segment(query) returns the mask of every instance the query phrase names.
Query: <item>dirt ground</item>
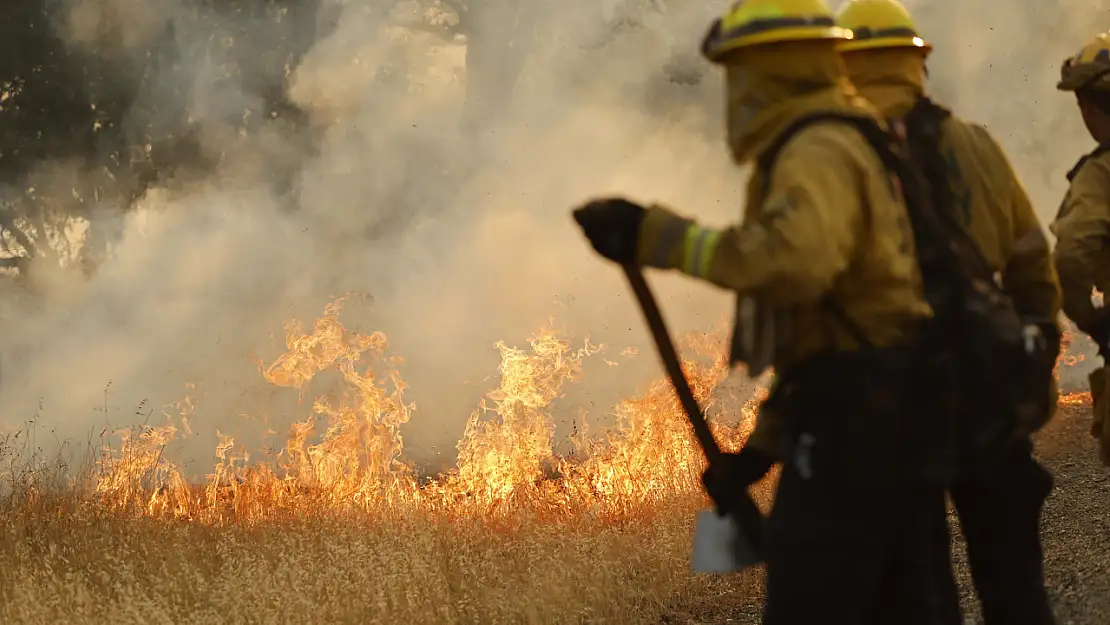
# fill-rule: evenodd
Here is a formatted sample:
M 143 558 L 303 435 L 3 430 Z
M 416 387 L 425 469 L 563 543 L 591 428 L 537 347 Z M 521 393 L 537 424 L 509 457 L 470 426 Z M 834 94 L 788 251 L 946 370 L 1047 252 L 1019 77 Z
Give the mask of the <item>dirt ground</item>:
M 1094 441 L 1088 434 L 1090 419 L 1089 406 L 1069 408 L 1047 427 L 1038 440 L 1038 455 L 1054 474 L 1056 485 L 1046 505 L 1043 521 L 1043 531 L 1046 565 L 1046 580 L 1060 625 L 1101 625 L 1110 622 L 1110 489 L 1110 471 L 1099 463 Z
M 1043 518 L 1043 537 L 1045 552 L 1046 581 L 1059 625 L 1104 625 L 1110 622 L 1110 478 L 1110 472 L 1099 463 L 1093 439 L 1088 436 L 1089 406 L 1068 406 L 1037 437 L 1037 455 L 1055 476 L 1055 487 L 1047 503 Z M 755 625 L 759 623 L 760 598 L 753 593 L 746 596 L 723 595 L 706 604 L 695 606 L 670 621 L 676 623 Z M 953 514 L 953 556 L 964 603 L 965 620 L 968 625 L 981 625 L 965 558 L 962 540 Z M 762 584 L 758 573 L 753 573 L 752 583 L 743 585 L 749 590 Z

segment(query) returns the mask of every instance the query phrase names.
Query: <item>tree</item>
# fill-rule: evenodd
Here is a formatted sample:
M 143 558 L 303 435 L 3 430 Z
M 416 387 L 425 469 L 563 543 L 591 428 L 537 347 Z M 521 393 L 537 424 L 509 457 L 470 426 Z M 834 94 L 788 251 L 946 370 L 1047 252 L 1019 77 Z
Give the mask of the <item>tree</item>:
M 286 68 L 296 65 L 318 35 L 316 17 L 320 4 L 317 0 L 188 0 L 146 25 L 153 35 L 127 48 L 124 27 L 131 5 L 102 0 L 76 0 L 67 4 L 49 0 L 9 0 L 0 30 L 0 178 L 0 266 L 25 270 L 33 263 L 82 261 L 88 270 L 103 253 L 113 236 L 101 227 L 116 221 L 96 217 L 128 209 L 149 186 L 183 167 L 203 171 L 216 164 L 200 152 L 188 108 L 192 58 L 203 57 L 225 69 L 223 78 L 245 91 L 261 96 L 255 110 L 228 112 L 227 122 L 244 128 L 277 120 L 303 127 L 303 113 L 286 98 Z M 87 11 L 81 16 L 94 25 L 80 37 L 62 37 L 75 9 Z M 71 237 L 64 235 L 76 219 L 86 222 L 89 230 L 81 250 L 68 249 Z
M 318 140 L 307 114 L 290 101 L 288 78 L 312 46 L 335 29 L 340 12 L 354 7 L 343 0 L 179 0 L 139 5 L 119 0 L 9 0 L 0 30 L 0 236 L 0 266 L 23 272 L 38 262 L 95 269 L 119 234 L 119 216 L 151 187 L 183 174 L 203 176 L 219 167 L 219 156 L 206 152 L 191 103 L 193 88 L 200 83 L 253 96 L 203 120 L 243 134 L 272 128 L 297 145 L 296 154 L 313 155 Z M 503 0 L 387 0 L 357 6 L 401 25 L 454 41 L 466 40 L 466 60 L 463 134 L 479 142 L 483 131 L 511 113 L 514 90 L 528 58 L 544 42 L 563 45 L 549 28 L 554 16 L 578 9 L 597 12 L 592 3 Z M 624 30 L 644 27 L 639 17 L 646 11 L 659 10 L 661 0 L 623 0 L 606 23 L 599 18 L 589 20 L 600 48 Z M 276 197 L 288 198 L 293 209 L 297 206 L 296 175 L 303 163 L 293 159 L 270 172 Z M 411 201 L 397 201 L 397 219 L 382 226 L 391 231 L 412 214 Z M 456 167 L 440 184 L 446 188 L 464 183 L 469 173 Z M 70 245 L 75 222 L 88 227 L 82 245 Z M 414 149 L 412 158 L 426 158 L 428 150 Z M 402 23 L 395 21 L 405 13 L 416 18 Z M 688 73 L 677 72 L 677 80 L 690 80 Z M 220 71 L 200 76 L 202 68 Z M 381 228 L 365 233 L 376 237 Z

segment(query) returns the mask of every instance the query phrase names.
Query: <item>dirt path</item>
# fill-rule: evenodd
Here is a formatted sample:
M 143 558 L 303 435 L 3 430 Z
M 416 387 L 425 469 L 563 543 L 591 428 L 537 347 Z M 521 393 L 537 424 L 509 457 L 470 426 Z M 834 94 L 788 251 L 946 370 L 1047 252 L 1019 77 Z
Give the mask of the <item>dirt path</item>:
M 1110 471 L 1102 466 L 1098 459 L 1094 441 L 1088 434 L 1090 419 L 1089 406 L 1067 408 L 1046 429 L 1038 439 L 1038 455 L 1055 476 L 1056 486 L 1047 502 L 1043 520 L 1043 535 L 1046 564 L 1046 580 L 1060 625 L 1103 625 L 1110 622 Z
M 1089 406 L 1069 406 L 1062 409 L 1057 418 L 1038 436 L 1037 451 L 1039 457 L 1055 475 L 1056 485 L 1046 505 L 1043 522 L 1047 582 L 1059 625 L 1104 625 L 1110 622 L 1110 472 L 1099 464 L 1093 440 L 1088 436 Z M 759 621 L 760 598 L 749 591 L 744 597 L 738 592 L 717 597 L 711 605 L 704 605 L 672 622 L 690 622 L 708 625 L 712 624 L 757 625 Z M 954 527 L 954 562 L 965 605 L 966 623 L 979 625 L 980 621 L 958 527 Z M 751 579 L 749 583 L 739 585 L 749 589 L 760 586 L 759 579 Z

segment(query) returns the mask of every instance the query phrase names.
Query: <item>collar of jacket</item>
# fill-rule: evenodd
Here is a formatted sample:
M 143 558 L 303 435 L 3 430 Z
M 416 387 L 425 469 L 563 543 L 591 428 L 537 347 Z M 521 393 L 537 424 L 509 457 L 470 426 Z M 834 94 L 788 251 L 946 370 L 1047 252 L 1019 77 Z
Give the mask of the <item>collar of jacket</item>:
M 866 85 L 858 85 L 861 95 L 874 105 L 884 120 L 898 120 L 903 118 L 913 107 L 920 97 L 924 95 L 921 90 L 912 85 L 891 83 L 873 83 Z
M 772 144 L 777 137 L 799 119 L 817 112 L 843 112 L 849 114 L 862 114 L 879 118 L 879 112 L 856 92 L 854 87 L 845 78 L 816 90 L 781 101 L 761 114 L 739 142 L 734 136 L 729 139 L 735 160 L 740 164 L 756 159 Z
M 862 95 L 876 107 L 885 120 L 902 119 L 925 93 L 925 79 L 924 66 L 919 51 L 911 49 L 880 50 L 852 52 L 845 55 L 845 62 L 850 79 Z

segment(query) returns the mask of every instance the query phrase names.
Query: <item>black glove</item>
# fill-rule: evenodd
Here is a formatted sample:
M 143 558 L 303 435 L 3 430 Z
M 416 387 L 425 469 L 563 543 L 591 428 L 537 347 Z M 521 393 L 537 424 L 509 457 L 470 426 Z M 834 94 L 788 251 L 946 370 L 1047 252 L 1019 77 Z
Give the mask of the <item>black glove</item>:
M 641 206 L 621 198 L 609 198 L 591 201 L 573 212 L 573 216 L 597 252 L 605 258 L 622 264 L 635 262 L 640 229 L 646 210 Z
M 764 477 L 775 463 L 775 459 L 750 445 L 745 447 L 738 453 L 724 453 L 702 473 L 702 482 L 708 494 L 721 514 L 736 513 L 735 506 L 736 494 Z

